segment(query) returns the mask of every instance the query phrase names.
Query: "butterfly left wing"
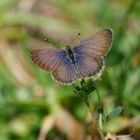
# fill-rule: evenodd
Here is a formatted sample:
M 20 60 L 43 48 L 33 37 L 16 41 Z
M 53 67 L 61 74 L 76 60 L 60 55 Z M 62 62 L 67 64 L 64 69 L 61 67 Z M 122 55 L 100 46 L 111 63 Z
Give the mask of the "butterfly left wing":
M 54 48 L 40 48 L 42 49 L 32 50 L 31 53 L 31 57 L 34 63 L 35 63 L 41 68 L 47 71 L 52 73 L 53 78 L 58 82 L 64 84 L 70 84 L 76 80 L 78 79 L 78 78 L 71 64 L 66 57 L 65 51 L 60 49 Z
M 63 50 L 56 48 L 40 48 L 42 49 L 31 50 L 31 57 L 34 63 L 35 63 L 41 68 L 49 72 L 50 72 L 54 71 L 61 62 L 65 56 L 65 54 Z

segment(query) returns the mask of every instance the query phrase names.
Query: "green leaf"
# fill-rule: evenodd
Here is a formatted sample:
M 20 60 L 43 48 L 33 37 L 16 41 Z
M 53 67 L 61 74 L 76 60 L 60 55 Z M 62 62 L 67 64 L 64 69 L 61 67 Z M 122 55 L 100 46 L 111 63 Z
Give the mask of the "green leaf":
M 113 111 L 109 113 L 108 117 L 110 118 L 118 116 L 122 111 L 123 109 L 123 107 L 119 106 L 115 108 L 112 110 Z

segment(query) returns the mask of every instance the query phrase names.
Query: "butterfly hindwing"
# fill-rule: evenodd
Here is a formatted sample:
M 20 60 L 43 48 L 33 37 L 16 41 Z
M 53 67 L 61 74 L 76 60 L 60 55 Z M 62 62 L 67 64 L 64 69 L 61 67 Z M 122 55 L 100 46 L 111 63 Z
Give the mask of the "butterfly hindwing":
M 52 75 L 56 81 L 64 84 L 69 84 L 73 82 L 78 79 L 78 78 L 74 69 L 74 68 L 70 62 L 67 58 L 64 58 L 64 59 L 59 65 L 52 73 Z
M 82 78 L 95 76 L 98 72 L 103 69 L 104 63 L 103 59 L 98 57 L 99 58 L 95 58 L 87 55 L 78 55 L 76 61 L 77 59 L 77 65 L 80 72 L 80 74 Z

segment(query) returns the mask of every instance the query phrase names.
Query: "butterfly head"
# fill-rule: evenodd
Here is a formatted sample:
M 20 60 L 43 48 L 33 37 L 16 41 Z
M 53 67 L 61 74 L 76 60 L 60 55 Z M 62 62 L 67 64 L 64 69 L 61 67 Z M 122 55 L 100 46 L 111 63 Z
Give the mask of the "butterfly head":
M 70 48 L 72 47 L 67 45 L 66 48 L 68 50 L 72 49 Z

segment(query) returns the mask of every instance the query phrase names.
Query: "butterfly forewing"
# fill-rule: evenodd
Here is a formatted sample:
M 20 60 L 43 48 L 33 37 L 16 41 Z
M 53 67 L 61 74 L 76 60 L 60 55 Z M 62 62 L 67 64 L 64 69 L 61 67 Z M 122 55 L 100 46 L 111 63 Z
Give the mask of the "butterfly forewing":
M 41 68 L 49 72 L 50 70 L 51 72 L 54 71 L 64 58 L 65 55 L 63 50 L 55 48 L 41 48 L 43 49 L 32 50 L 31 53 L 31 57 L 34 62 Z
M 100 31 L 91 36 L 88 37 L 80 41 L 80 44 L 74 47 L 74 49 L 76 52 L 77 53 L 82 54 L 86 54 L 90 56 L 90 55 L 93 56 L 93 55 L 96 56 L 104 57 L 110 48 L 111 47 L 112 39 L 112 30 L 110 29 L 106 29 L 101 31 Z

